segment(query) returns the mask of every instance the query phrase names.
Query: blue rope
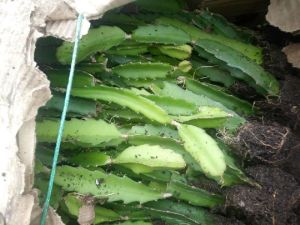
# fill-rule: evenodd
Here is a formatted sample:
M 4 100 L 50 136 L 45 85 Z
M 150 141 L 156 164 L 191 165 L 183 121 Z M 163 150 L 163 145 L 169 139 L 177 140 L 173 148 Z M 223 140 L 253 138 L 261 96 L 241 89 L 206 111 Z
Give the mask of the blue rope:
M 60 122 L 57 139 L 55 147 L 52 165 L 52 168 L 48 185 L 48 188 L 46 198 L 44 204 L 41 218 L 40 223 L 40 225 L 45 225 L 47 217 L 48 211 L 49 206 L 52 193 L 55 175 L 56 173 L 56 168 L 59 154 L 64 127 L 67 110 L 69 105 L 70 95 L 72 87 L 73 80 L 76 61 L 78 49 L 78 47 L 80 39 L 81 28 L 83 17 L 84 16 L 80 14 L 77 20 L 76 29 L 76 34 L 74 46 L 72 56 L 71 67 L 70 69 L 68 82 L 66 92 L 63 109 Z

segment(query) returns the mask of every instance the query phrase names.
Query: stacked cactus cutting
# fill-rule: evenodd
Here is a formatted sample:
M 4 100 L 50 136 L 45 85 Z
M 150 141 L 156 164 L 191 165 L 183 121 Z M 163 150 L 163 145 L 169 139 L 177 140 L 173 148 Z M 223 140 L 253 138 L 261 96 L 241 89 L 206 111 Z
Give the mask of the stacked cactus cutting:
M 171 225 L 215 225 L 221 215 L 217 209 L 224 204 L 223 190 L 235 184 L 258 185 L 243 172 L 241 164 L 228 144 L 229 140 L 233 140 L 238 129 L 247 123 L 247 118 L 260 111 L 253 103 L 233 95 L 231 91 L 233 86 L 241 83 L 256 91 L 261 96 L 277 96 L 279 92 L 279 85 L 276 79 L 262 67 L 263 59 L 262 48 L 255 46 L 255 35 L 252 31 L 232 25 L 223 17 L 206 10 L 186 12 L 184 1 L 173 0 L 165 1 L 143 1 L 132 3 L 134 9 L 120 8 L 109 11 L 100 20 L 91 21 L 92 27 L 88 33 L 82 37 L 79 45 L 76 68 L 57 170 L 51 205 L 62 217 L 65 224 L 101 224 L 148 225 L 160 222 Z M 73 47 L 74 43 L 51 38 L 40 39 L 37 45 L 36 60 L 51 82 L 52 98 L 39 112 L 36 130 L 37 138 L 35 187 L 39 189 L 41 202 L 45 198 L 53 154 L 67 85 Z M 92 206 L 93 215 L 89 223 L 81 223 L 85 206 Z

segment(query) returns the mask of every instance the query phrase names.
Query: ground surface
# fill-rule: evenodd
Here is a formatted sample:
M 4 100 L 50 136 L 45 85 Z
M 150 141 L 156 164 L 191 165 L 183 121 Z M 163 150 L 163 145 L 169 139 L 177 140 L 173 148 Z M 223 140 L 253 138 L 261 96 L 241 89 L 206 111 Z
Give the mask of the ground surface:
M 246 124 L 240 131 L 233 145 L 236 153 L 244 158 L 245 165 L 247 174 L 258 182 L 261 186 L 261 188 L 239 185 L 233 187 L 226 190 L 226 198 L 225 215 L 228 217 L 232 216 L 237 219 L 248 225 L 292 225 L 300 224 L 300 188 L 299 184 L 300 180 L 300 72 L 293 69 L 286 62 L 285 56 L 279 50 L 284 42 L 269 37 L 269 42 L 271 42 L 267 50 L 265 67 L 277 77 L 281 84 L 281 96 L 277 99 L 263 99 L 256 95 L 249 89 L 239 86 L 235 91 L 240 95 L 256 102 L 255 105 L 261 109 L 259 115 L 254 118 L 249 118 L 250 123 Z

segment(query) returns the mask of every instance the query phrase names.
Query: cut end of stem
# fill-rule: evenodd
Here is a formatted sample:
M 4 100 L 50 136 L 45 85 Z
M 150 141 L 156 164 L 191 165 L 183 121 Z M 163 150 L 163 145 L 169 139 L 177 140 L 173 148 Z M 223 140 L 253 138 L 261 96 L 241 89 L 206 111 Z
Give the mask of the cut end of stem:
M 171 123 L 173 125 L 177 127 L 177 128 L 180 127 L 180 123 L 176 122 L 178 121 L 172 120 Z

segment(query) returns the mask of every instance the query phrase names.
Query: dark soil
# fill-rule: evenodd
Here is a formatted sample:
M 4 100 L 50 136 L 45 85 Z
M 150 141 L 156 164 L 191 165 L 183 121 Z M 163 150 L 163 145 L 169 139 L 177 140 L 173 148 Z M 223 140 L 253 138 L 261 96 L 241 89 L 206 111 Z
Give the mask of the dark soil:
M 235 147 L 237 154 L 246 158 L 247 162 L 253 165 L 259 163 L 268 164 L 274 166 L 279 166 L 293 175 L 300 183 L 300 95 L 300 71 L 292 68 L 286 61 L 285 57 L 278 47 L 268 46 L 268 53 L 265 59 L 266 61 L 264 66 L 273 74 L 277 77 L 281 84 L 281 93 L 279 98 L 262 99 L 252 94 L 251 89 L 239 89 L 241 95 L 251 100 L 256 99 L 255 104 L 260 110 L 260 115 L 255 118 L 250 118 L 251 123 L 242 128 L 239 133 Z
M 299 76 L 293 76 L 291 75 L 287 76 L 282 89 L 281 94 L 281 102 L 280 107 L 283 113 L 283 115 L 289 119 L 289 123 L 288 124 L 291 128 L 295 130 L 299 130 L 300 126 L 300 78 L 300 74 L 297 75 Z
M 253 187 L 246 185 L 239 185 L 231 187 L 226 190 L 226 205 L 223 214 L 227 217 L 233 216 L 248 225 L 293 225 L 300 224 L 300 111 L 300 71 L 292 68 L 287 62 L 285 56 L 280 49 L 288 43 L 288 39 L 281 38 L 276 41 L 274 30 L 271 31 L 272 35 L 263 39 L 269 42 L 275 40 L 274 44 L 261 44 L 266 48 L 265 61 L 264 67 L 271 73 L 274 74 L 279 81 L 281 86 L 281 92 L 279 98 L 263 98 L 256 94 L 254 90 L 243 84 L 238 84 L 231 90 L 236 94 L 245 99 L 255 102 L 255 106 L 259 108 L 259 115 L 253 118 L 249 118 L 250 122 L 240 129 L 232 147 L 234 148 L 236 154 L 240 156 L 244 159 L 247 174 L 258 182 L 262 188 Z
M 300 136 L 298 131 L 294 131 L 290 128 L 281 125 L 277 123 L 274 123 L 270 125 L 262 124 L 264 123 L 255 122 L 249 123 L 242 127 L 238 134 L 234 145 L 235 153 L 242 157 L 245 161 L 246 164 L 251 165 L 264 164 L 272 166 L 278 166 L 280 167 L 294 176 L 296 180 L 300 183 Z
M 300 142 L 300 138 L 293 133 L 290 128 L 274 123 L 271 125 L 267 125 L 256 122 L 252 122 L 254 123 L 249 123 L 242 127 L 238 134 L 236 141 L 236 145 L 237 153 L 245 159 L 252 163 L 265 163 L 273 165 L 281 165 L 287 162 L 297 149 L 297 146 Z
M 220 216 L 218 216 L 215 220 L 215 224 L 218 225 L 245 225 L 244 223 L 239 220 L 238 220 L 234 218 L 227 218 Z
M 247 168 L 247 173 L 261 185 L 261 188 L 256 188 L 244 185 L 233 186 L 226 191 L 226 210 L 229 215 L 232 214 L 243 221 L 248 225 L 296 225 L 300 223 L 294 210 L 299 207 L 300 193 L 299 195 L 300 188 L 294 177 L 278 168 L 273 168 L 265 166 L 256 166 Z
M 294 131 L 300 134 L 300 76 L 300 72 L 294 75 L 292 74 L 286 74 L 285 79 L 282 83 L 281 95 L 278 99 L 274 99 L 262 100 L 256 101 L 255 105 L 259 107 L 261 112 L 261 116 L 268 119 L 270 121 L 275 121 L 279 123 L 284 126 L 290 127 Z
M 219 216 L 215 218 L 215 225 L 245 225 L 244 223 L 234 218 L 228 218 L 220 216 Z M 154 225 L 172 225 L 170 224 L 166 224 L 165 222 L 161 221 L 154 221 Z
M 261 45 L 265 48 L 264 61 L 264 67 L 278 79 L 281 85 L 281 91 L 279 99 L 270 99 L 266 101 L 260 101 L 256 104 L 261 108 L 264 116 L 268 116 L 271 120 L 281 123 L 283 126 L 287 126 L 294 130 L 299 130 L 300 122 L 300 73 L 299 69 L 294 68 L 288 64 L 285 54 L 280 50 L 285 46 L 294 41 L 300 41 L 298 40 L 294 40 L 294 36 L 290 34 L 282 32 L 277 28 L 266 26 L 261 31 L 263 40 Z

